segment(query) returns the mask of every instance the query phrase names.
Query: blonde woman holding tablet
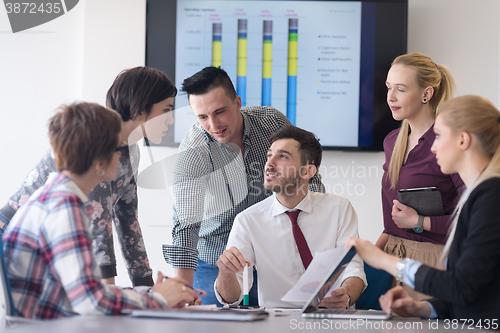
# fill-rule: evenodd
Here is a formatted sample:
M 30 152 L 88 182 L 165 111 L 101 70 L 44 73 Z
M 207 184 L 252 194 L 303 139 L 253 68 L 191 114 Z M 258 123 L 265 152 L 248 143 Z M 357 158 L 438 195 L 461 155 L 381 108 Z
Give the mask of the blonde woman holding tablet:
M 463 183 L 458 175 L 446 175 L 441 172 L 434 156 L 430 150 L 434 140 L 433 124 L 440 106 L 451 97 L 454 83 L 451 73 L 446 66 L 437 64 L 429 57 L 419 53 L 412 53 L 399 56 L 393 62 L 387 76 L 387 102 L 395 119 L 402 121 L 401 128 L 393 131 L 384 139 L 384 147 L 386 158 L 382 183 L 382 199 L 384 222 L 384 230 L 377 243 L 378 247 L 395 256 L 412 258 L 423 262 L 433 267 L 445 268 L 439 261 L 446 240 L 449 227 L 450 216 L 458 200 L 459 195 L 463 190 Z M 421 216 L 412 208 L 404 205 L 397 200 L 397 190 L 419 187 L 436 187 L 442 195 L 444 216 Z M 424 299 L 429 297 L 415 292 L 405 285 L 406 290 L 416 299 Z

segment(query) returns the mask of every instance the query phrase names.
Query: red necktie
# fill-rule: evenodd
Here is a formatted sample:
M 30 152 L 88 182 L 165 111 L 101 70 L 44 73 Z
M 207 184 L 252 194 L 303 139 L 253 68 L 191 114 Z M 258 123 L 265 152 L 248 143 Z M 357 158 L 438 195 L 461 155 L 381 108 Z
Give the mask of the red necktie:
M 285 212 L 289 217 L 292 223 L 292 229 L 296 244 L 304 266 L 306 270 L 312 260 L 312 255 L 310 250 L 307 244 L 307 242 L 300 228 L 297 223 L 297 218 L 301 210 L 296 210 L 292 212 Z

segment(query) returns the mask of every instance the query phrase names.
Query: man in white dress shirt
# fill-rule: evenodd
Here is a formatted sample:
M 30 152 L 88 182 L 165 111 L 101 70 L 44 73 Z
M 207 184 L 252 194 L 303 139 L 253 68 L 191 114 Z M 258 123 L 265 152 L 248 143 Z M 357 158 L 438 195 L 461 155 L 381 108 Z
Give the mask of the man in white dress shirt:
M 298 246 L 295 239 L 296 231 L 292 231 L 292 224 L 287 212 L 300 210 L 297 222 L 308 246 L 309 255 L 343 246 L 349 237 L 358 237 L 356 213 L 347 199 L 328 193 L 315 193 L 308 190 L 309 180 L 317 173 L 322 157 L 322 148 L 317 138 L 311 133 L 294 126 L 287 126 L 279 129 L 272 134 L 265 167 L 264 188 L 274 191 L 274 195 L 248 208 L 236 216 L 229 238 L 227 247 L 218 260 L 219 274 L 214 286 L 217 299 L 224 304 L 239 304 L 243 297 L 242 272 L 245 265 L 256 266 L 258 273 L 258 283 L 259 305 L 267 307 L 299 307 L 303 305 L 280 301 L 282 297 L 293 287 L 300 278 L 309 262 L 303 258 L 303 245 Z M 320 306 L 343 309 L 348 308 L 356 301 L 366 286 L 366 280 L 361 259 L 357 255 L 344 271 L 340 287 L 322 300 Z M 249 288 L 254 280 L 250 273 Z

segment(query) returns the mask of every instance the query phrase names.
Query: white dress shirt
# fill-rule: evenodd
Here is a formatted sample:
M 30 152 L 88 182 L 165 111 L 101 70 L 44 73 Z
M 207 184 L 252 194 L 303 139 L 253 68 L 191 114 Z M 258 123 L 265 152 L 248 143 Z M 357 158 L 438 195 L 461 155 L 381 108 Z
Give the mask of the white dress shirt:
M 259 305 L 267 307 L 300 307 L 304 305 L 281 301 L 282 297 L 296 284 L 305 270 L 293 235 L 291 221 L 285 213 L 289 209 L 281 204 L 274 195 L 248 208 L 236 216 L 227 244 L 227 250 L 234 245 L 243 254 L 244 258 L 257 268 L 258 276 L 258 289 Z M 358 237 L 358 225 L 356 213 L 348 200 L 330 193 L 317 193 L 309 191 L 305 198 L 293 209 L 303 210 L 298 216 L 298 224 L 302 231 L 313 256 L 318 252 L 329 250 L 344 245 L 349 237 Z M 363 268 L 363 261 L 356 255 L 344 271 L 342 281 L 349 277 L 354 276 L 361 278 L 366 288 L 366 278 Z M 215 295 L 221 303 L 226 304 L 219 294 L 215 286 Z M 241 289 L 242 290 L 242 273 L 236 273 Z M 250 273 L 249 282 L 249 289 L 253 282 L 253 277 Z M 242 291 L 240 297 L 234 304 L 240 303 L 243 297 Z

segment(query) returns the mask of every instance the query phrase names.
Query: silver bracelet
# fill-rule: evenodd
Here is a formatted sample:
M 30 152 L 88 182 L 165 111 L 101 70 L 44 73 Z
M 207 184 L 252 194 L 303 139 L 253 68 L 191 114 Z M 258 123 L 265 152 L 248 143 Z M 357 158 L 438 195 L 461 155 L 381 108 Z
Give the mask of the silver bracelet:
M 400 282 L 403 282 L 404 278 L 403 270 L 408 260 L 408 258 L 401 258 L 397 263 L 396 280 Z

